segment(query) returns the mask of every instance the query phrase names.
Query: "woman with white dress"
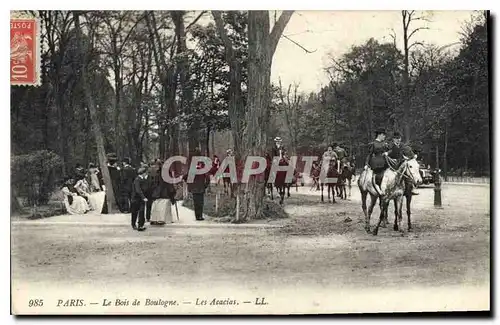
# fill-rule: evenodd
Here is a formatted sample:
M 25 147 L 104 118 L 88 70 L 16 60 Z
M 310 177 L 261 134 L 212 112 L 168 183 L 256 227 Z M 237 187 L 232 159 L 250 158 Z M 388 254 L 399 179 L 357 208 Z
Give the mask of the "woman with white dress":
M 73 179 L 68 178 L 65 182 L 62 188 L 62 192 L 64 195 L 64 204 L 68 213 L 71 214 L 84 214 L 88 212 L 90 208 L 87 202 L 83 197 L 78 194 L 78 192 L 73 185 L 74 183 Z
M 103 209 L 106 197 L 106 194 L 104 190 L 104 187 L 100 173 L 97 167 L 93 163 L 89 163 L 89 168 L 87 174 L 87 179 L 88 179 L 87 183 L 89 187 L 89 193 L 88 197 L 90 206 L 94 213 L 101 214 Z
M 172 184 L 165 182 L 161 176 L 161 168 L 158 172 L 157 182 L 152 194 L 153 203 L 151 209 L 151 214 L 150 225 L 163 225 L 167 223 L 173 223 L 172 210 L 172 204 L 175 203 L 175 198 L 176 192 L 175 188 Z

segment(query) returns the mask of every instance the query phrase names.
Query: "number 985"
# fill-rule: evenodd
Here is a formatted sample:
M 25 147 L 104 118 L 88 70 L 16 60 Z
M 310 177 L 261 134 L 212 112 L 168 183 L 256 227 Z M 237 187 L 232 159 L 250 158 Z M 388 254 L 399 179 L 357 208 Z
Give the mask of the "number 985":
M 33 299 L 29 300 L 29 307 L 39 307 L 43 306 L 43 299 Z

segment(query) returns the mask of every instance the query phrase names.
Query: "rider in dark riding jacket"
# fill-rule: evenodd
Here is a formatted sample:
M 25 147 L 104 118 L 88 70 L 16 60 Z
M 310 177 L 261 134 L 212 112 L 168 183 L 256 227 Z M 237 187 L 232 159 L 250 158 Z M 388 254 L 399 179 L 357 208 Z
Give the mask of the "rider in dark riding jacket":
M 378 129 L 375 133 L 376 139 L 370 144 L 369 149 L 369 153 L 365 161 L 365 171 L 369 166 L 373 171 L 375 179 L 374 186 L 377 191 L 380 195 L 384 195 L 383 194 L 380 188 L 382 178 L 384 172 L 388 166 L 384 155 L 389 149 L 389 147 L 385 140 L 386 136 L 386 132 L 382 129 Z
M 286 150 L 282 145 L 282 141 L 281 137 L 275 137 L 274 140 L 275 143 L 272 149 L 272 158 L 279 157 L 278 159 L 280 160 L 284 158 L 286 154 Z
M 405 158 L 409 159 L 416 158 L 415 154 L 410 146 L 401 142 L 402 137 L 399 132 L 394 132 L 392 144 L 390 149 L 387 154 L 391 159 L 395 159 L 397 165 L 394 167 L 397 168 L 404 162 Z M 413 195 L 417 195 L 420 194 L 414 190 L 413 183 L 410 181 L 405 179 L 406 184 L 407 188 L 411 189 Z

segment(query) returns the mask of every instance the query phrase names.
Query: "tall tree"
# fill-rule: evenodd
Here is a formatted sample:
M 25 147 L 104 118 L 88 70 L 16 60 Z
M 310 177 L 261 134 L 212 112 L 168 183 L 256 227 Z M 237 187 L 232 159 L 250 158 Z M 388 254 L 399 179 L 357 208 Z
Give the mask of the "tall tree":
M 244 162 L 247 156 L 264 156 L 267 149 L 267 142 L 268 122 L 270 118 L 270 85 L 272 58 L 282 34 L 294 11 L 284 11 L 280 16 L 270 32 L 270 17 L 268 11 L 249 11 L 248 18 L 248 98 L 245 120 L 247 125 L 244 131 Z M 265 179 L 261 177 L 253 177 L 248 181 L 245 191 L 243 202 L 243 211 L 242 220 L 260 218 L 263 214 L 265 191 Z
M 88 78 L 87 65 L 86 63 L 87 59 L 87 51 L 84 50 L 83 45 L 83 39 L 80 24 L 80 20 L 79 18 L 80 14 L 77 10 L 73 12 L 75 29 L 77 37 L 77 49 L 80 55 L 81 61 L 81 82 L 90 114 L 92 123 L 92 128 L 96 142 L 99 162 L 105 186 L 106 186 L 106 193 L 108 213 L 113 213 L 117 212 L 116 202 L 109 171 L 107 165 L 107 159 L 104 144 L 104 140 L 100 124 L 98 118 L 97 109 L 90 86 L 90 82 Z
M 425 20 L 425 17 L 421 15 L 417 17 L 415 11 L 402 10 L 401 13 L 402 16 L 403 30 L 404 58 L 403 83 L 403 118 L 404 132 L 406 141 L 410 141 L 411 134 L 410 107 L 411 103 L 410 94 L 410 86 L 409 69 L 410 71 L 409 57 L 411 48 L 422 43 L 418 42 L 411 42 L 411 38 L 420 30 L 427 29 L 427 27 L 419 27 L 412 30 L 410 29 L 411 23 L 420 20 Z

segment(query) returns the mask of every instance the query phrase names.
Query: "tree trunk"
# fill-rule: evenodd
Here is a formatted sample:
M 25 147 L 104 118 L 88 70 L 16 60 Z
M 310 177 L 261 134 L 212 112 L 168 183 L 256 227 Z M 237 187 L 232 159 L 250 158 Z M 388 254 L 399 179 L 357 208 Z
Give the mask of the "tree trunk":
M 210 157 L 210 139 L 211 127 L 210 123 L 208 123 L 206 129 L 206 156 L 209 157 Z
M 409 21 L 407 22 L 405 17 L 409 17 L 403 13 L 403 30 L 404 52 L 404 58 L 403 81 L 403 120 L 405 139 L 406 143 L 410 141 L 411 133 L 409 115 L 410 117 L 410 105 L 409 82 L 409 38 L 408 31 Z
M 117 57 L 115 56 L 113 66 L 114 64 L 114 68 L 115 98 L 114 125 L 115 130 L 114 135 L 114 150 L 118 157 L 122 157 L 124 152 L 121 152 L 122 142 L 122 133 L 123 127 L 121 121 L 122 110 L 121 103 L 121 87 L 122 89 L 121 81 L 121 77 L 120 68 Z
M 435 156 L 436 154 L 435 160 L 436 158 L 436 168 L 439 168 L 439 144 L 436 144 L 436 152 Z
M 78 39 L 77 45 L 79 53 L 82 58 L 81 79 L 85 97 L 89 110 L 92 123 L 92 128 L 96 142 L 99 161 L 103 178 L 106 188 L 106 193 L 108 213 L 113 213 L 117 212 L 116 202 L 109 171 L 107 167 L 107 159 L 105 151 L 103 134 L 102 133 L 98 118 L 97 111 L 89 84 L 89 82 L 86 69 L 87 69 L 86 55 L 82 48 L 82 37 L 80 28 L 79 15 L 77 11 L 73 12 L 75 23 L 75 29 Z
M 444 134 L 445 140 L 444 138 L 445 144 L 444 142 L 443 161 L 443 165 L 444 177 L 445 181 L 449 180 L 447 178 L 448 169 L 447 160 L 448 142 L 448 127 L 446 122 L 445 124 L 445 130 Z
M 242 161 L 244 162 L 247 156 L 264 156 L 267 145 L 267 128 L 268 120 L 262 117 L 267 116 L 267 112 L 270 100 L 270 81 L 271 59 L 269 45 L 269 13 L 266 11 L 250 11 L 248 15 L 249 24 L 248 29 L 248 94 L 246 116 L 246 122 L 247 124 L 244 135 L 244 156 Z M 244 199 L 242 201 L 242 205 L 243 209 L 242 220 L 260 218 L 263 214 L 263 201 L 265 193 L 265 180 L 260 177 L 251 177 L 245 187 Z

